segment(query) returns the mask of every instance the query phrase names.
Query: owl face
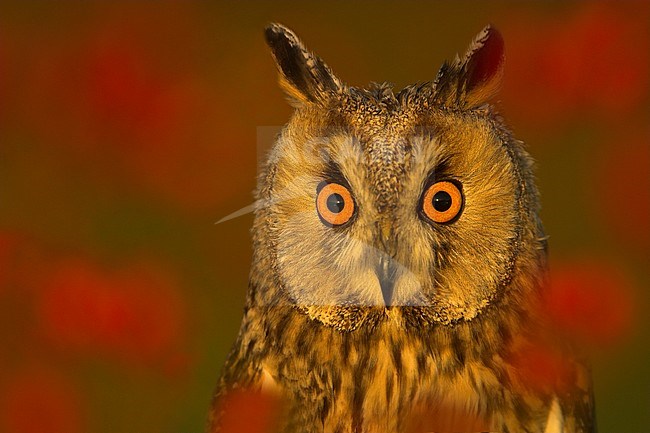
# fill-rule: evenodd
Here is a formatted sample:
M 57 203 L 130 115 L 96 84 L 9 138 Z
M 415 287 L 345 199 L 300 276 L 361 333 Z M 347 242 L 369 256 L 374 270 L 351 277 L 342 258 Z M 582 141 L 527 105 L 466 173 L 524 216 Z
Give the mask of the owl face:
M 519 251 L 522 227 L 529 215 L 525 175 L 531 168 L 512 148 L 517 146 L 484 103 L 501 72 L 502 53 L 499 36 L 487 28 L 474 43 L 464 61 L 445 66 L 435 83 L 409 87 L 396 94 L 384 84 L 366 90 L 343 86 L 322 61 L 305 50 L 295 36 L 282 26 L 272 25 L 266 32 L 280 70 L 281 82 L 298 108 L 272 150 L 261 190 L 264 209 L 257 217 L 265 217 L 276 279 L 289 302 L 325 325 L 345 319 L 351 329 L 360 326 L 370 314 L 399 315 L 403 307 L 415 307 L 429 321 L 446 324 L 475 318 L 494 299 L 502 295 L 512 278 Z M 492 66 L 471 63 L 485 55 Z M 479 79 L 472 82 L 468 74 L 479 69 Z M 488 57 L 480 48 L 492 50 Z

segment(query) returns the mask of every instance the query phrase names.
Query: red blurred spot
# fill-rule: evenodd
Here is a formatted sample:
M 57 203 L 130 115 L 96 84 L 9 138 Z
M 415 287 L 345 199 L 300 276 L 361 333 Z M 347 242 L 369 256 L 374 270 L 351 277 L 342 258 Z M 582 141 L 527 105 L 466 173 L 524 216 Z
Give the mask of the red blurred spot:
M 650 18 L 649 8 L 626 9 L 603 3 L 582 3 L 574 15 L 561 21 L 520 16 L 513 16 L 511 25 L 506 30 L 508 65 L 503 99 L 514 108 L 508 111 L 514 116 L 522 116 L 516 121 L 539 126 L 549 126 L 566 121 L 577 114 L 585 112 L 597 115 L 605 120 L 621 119 L 635 110 L 647 99 L 650 67 L 650 38 L 647 23 Z M 535 32 L 530 32 L 531 27 L 537 28 Z
M 229 393 L 220 407 L 223 413 L 220 423 L 221 427 L 220 433 L 273 433 L 277 431 L 277 424 L 281 407 L 279 400 L 274 394 L 258 392 L 247 390 L 236 390 Z
M 572 57 L 579 63 L 578 92 L 579 101 L 586 106 L 592 105 L 605 119 L 613 116 L 619 118 L 637 108 L 647 97 L 648 93 L 650 65 L 650 35 L 647 24 L 650 19 L 647 8 L 636 10 L 632 13 L 624 14 L 602 4 L 595 4 L 587 8 L 576 18 L 568 33 L 563 47 L 573 47 L 565 53 L 565 58 Z M 559 92 L 568 90 L 560 85 Z
M 96 113 L 114 126 L 125 128 L 137 127 L 145 121 L 150 111 L 155 109 L 156 94 L 160 92 L 159 76 L 151 74 L 151 69 L 145 62 L 146 56 L 131 45 L 115 44 L 115 46 L 99 46 L 94 49 L 88 65 L 87 89 L 90 105 Z
M 255 147 L 243 145 L 241 120 L 232 109 L 232 102 L 237 96 L 234 89 L 218 87 L 219 78 L 201 68 L 204 52 L 198 49 L 204 41 L 195 41 L 199 34 L 192 16 L 184 16 L 180 10 L 178 16 L 154 17 L 148 12 L 131 16 L 125 23 L 123 17 L 101 20 L 100 29 L 73 43 L 65 38 L 49 40 L 28 58 L 20 104 L 30 133 L 38 135 L 38 142 L 58 149 L 51 153 L 62 159 L 66 167 L 71 166 L 95 182 L 104 182 L 131 190 L 135 187 L 155 199 L 171 204 L 189 212 L 204 211 L 249 190 L 249 182 L 240 186 L 232 180 L 241 177 L 240 164 L 227 162 L 254 157 Z
M 85 431 L 81 406 L 81 398 L 70 382 L 57 373 L 44 369 L 30 368 L 13 375 L 0 391 L 0 431 L 7 433 L 79 433 Z
M 514 367 L 517 379 L 516 385 L 524 388 L 524 391 L 528 389 L 545 392 L 560 392 L 570 389 L 575 383 L 575 370 L 569 359 L 564 356 L 553 346 L 539 343 L 528 344 L 518 349 L 508 358 L 508 362 Z
M 147 161 L 155 165 L 155 161 L 148 160 L 158 152 L 165 154 L 172 152 L 171 158 L 179 157 L 185 153 L 182 141 L 189 128 L 197 126 L 196 120 L 205 114 L 207 106 L 205 101 L 206 89 L 196 87 L 198 77 L 191 71 L 165 71 L 147 50 L 142 40 L 126 37 L 115 32 L 106 32 L 99 35 L 98 40 L 90 43 L 83 67 L 83 81 L 80 95 L 88 105 L 93 125 L 109 137 L 116 139 L 112 144 L 121 150 L 134 153 L 139 159 L 137 168 L 146 169 Z
M 178 350 L 184 336 L 183 321 L 184 305 L 166 274 L 152 267 L 132 267 L 120 272 L 110 273 L 84 261 L 64 263 L 54 274 L 43 289 L 38 301 L 37 310 L 41 331 L 53 343 L 62 348 L 103 355 L 140 364 L 156 362 L 171 351 Z
M 611 263 L 595 261 L 583 261 L 574 263 L 565 263 L 559 266 L 552 267 L 550 280 L 544 296 L 544 309 L 561 333 L 580 342 L 591 346 L 605 347 L 619 342 L 630 334 L 634 320 L 634 313 L 631 287 L 625 275 Z
M 632 134 L 627 134 L 617 137 L 606 145 L 601 153 L 591 180 L 593 208 L 604 224 L 617 239 L 632 247 L 639 248 L 647 259 L 650 253 L 650 130 L 640 133 L 636 131 Z M 644 131 L 647 125 L 643 125 L 640 129 Z
M 214 127 L 228 119 L 228 124 L 234 123 L 227 111 L 222 109 L 222 100 L 217 98 L 197 72 L 182 67 L 174 71 L 164 70 L 138 38 L 132 39 L 115 32 L 103 32 L 90 46 L 84 62 L 81 92 L 82 101 L 87 105 L 90 124 L 103 142 L 104 151 L 117 152 L 116 158 L 131 176 L 151 192 L 193 209 L 214 205 L 220 198 L 218 192 L 224 190 L 228 173 L 234 174 L 233 170 L 215 171 L 215 167 L 224 168 L 224 147 L 218 143 L 230 143 L 230 153 L 238 148 L 227 137 L 227 129 Z

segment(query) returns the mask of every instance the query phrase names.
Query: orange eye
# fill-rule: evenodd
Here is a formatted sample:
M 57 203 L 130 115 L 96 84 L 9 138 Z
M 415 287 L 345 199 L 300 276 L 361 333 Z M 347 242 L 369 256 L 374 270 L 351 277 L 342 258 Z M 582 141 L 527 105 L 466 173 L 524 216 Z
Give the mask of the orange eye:
M 352 218 L 355 209 L 355 205 L 350 192 L 346 187 L 336 183 L 326 183 L 317 190 L 316 206 L 318 214 L 325 225 L 330 226 L 339 226 L 345 224 Z
M 463 206 L 463 197 L 459 188 L 455 183 L 448 181 L 441 181 L 433 184 L 425 191 L 422 201 L 422 210 L 427 217 L 434 222 L 439 223 L 446 223 L 451 221 L 458 216 Z

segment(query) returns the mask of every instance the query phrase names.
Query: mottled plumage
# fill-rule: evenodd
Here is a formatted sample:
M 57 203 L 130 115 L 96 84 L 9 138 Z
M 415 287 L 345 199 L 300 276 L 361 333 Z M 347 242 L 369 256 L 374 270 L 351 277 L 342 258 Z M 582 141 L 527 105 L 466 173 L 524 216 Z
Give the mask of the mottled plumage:
M 521 142 L 515 140 L 488 102 L 497 92 L 503 68 L 503 40 L 490 26 L 480 33 L 464 57 L 443 66 L 434 82 L 410 86 L 396 93 L 385 83 L 364 89 L 345 86 L 318 57 L 308 52 L 292 32 L 274 23 L 265 34 L 280 72 L 280 81 L 296 111 L 280 135 L 260 176 L 253 232 L 254 256 L 245 312 L 239 336 L 228 359 L 216 393 L 210 420 L 210 431 L 218 431 L 221 403 L 233 388 L 258 389 L 269 384 L 286 404 L 281 423 L 282 432 L 385 432 L 430 431 L 444 425 L 457 430 L 459 419 L 476 418 L 482 429 L 501 432 L 595 432 L 588 370 L 563 347 L 555 344 L 571 374 L 567 383 L 530 387 L 514 359 L 528 347 L 548 338 L 538 303 L 546 270 L 546 239 L 538 216 L 539 202 L 530 159 Z M 463 206 L 451 221 L 438 224 L 423 212 L 424 190 L 442 180 L 457 186 Z M 354 215 L 342 225 L 330 225 L 315 206 L 322 184 L 342 185 L 353 197 Z

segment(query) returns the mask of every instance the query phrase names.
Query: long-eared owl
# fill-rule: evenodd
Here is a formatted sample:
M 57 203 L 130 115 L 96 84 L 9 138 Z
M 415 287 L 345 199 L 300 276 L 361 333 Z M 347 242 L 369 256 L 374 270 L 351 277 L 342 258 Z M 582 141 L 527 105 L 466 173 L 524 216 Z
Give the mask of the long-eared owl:
M 271 393 L 279 399 L 277 430 L 282 432 L 385 433 L 444 431 L 537 432 L 595 432 L 592 394 L 588 370 L 566 345 L 557 343 L 546 330 L 543 311 L 538 307 L 546 276 L 546 238 L 538 216 L 539 201 L 530 158 L 521 142 L 514 138 L 490 102 L 499 89 L 504 67 L 504 44 L 501 35 L 490 25 L 479 33 L 464 56 L 444 64 L 433 81 L 409 86 L 395 93 L 388 83 L 361 88 L 345 85 L 320 58 L 310 52 L 292 32 L 278 23 L 269 25 L 265 34 L 279 71 L 280 83 L 296 110 L 274 144 L 259 179 L 253 231 L 254 255 L 242 327 L 217 386 L 208 430 L 218 432 L 231 394 L 242 390 Z M 539 357 L 560 359 L 562 367 L 541 379 L 531 376 Z

